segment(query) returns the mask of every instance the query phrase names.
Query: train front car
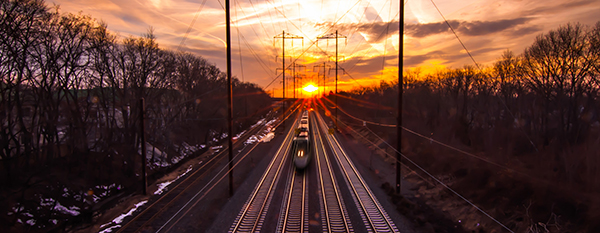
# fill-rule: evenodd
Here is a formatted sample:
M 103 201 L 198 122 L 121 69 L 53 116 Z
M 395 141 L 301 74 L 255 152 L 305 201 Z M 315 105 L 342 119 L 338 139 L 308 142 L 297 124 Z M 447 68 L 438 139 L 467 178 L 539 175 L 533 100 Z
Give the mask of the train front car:
M 307 167 L 309 163 L 312 156 L 312 152 L 310 144 L 310 140 L 307 132 L 301 132 L 298 136 L 294 138 L 291 151 L 293 158 L 294 165 L 298 169 L 303 169 Z
M 297 130 L 298 132 L 292 143 L 292 148 L 291 153 L 292 153 L 294 165 L 299 169 L 303 169 L 307 167 L 311 159 L 312 155 L 312 150 L 311 146 L 308 119 L 308 112 L 305 111 L 302 115 L 301 121 L 299 126 Z

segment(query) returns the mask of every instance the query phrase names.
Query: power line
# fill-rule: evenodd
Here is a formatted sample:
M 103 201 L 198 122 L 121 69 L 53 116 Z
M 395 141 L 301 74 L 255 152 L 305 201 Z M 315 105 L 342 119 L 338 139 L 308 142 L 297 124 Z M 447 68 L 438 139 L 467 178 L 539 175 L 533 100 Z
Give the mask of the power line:
M 330 28 L 325 31 L 327 32 L 333 28 L 345 15 L 349 13 L 351 9 L 355 7 L 360 1 L 355 4 L 343 15 L 329 27 Z M 304 55 L 304 53 L 308 52 L 310 48 L 316 44 L 317 40 L 314 41 L 308 40 L 312 42 L 293 62 L 297 61 L 298 59 Z M 287 19 L 287 21 L 290 21 L 292 25 L 296 27 L 298 29 L 294 23 L 289 20 L 285 14 L 278 9 L 274 7 L 283 17 Z M 264 88 L 266 89 L 267 88 L 276 81 L 279 77 L 279 75 L 278 75 Z M 319 48 L 320 50 L 326 54 L 327 54 L 323 49 Z M 304 33 L 299 29 L 301 33 L 305 35 L 306 37 L 306 34 Z M 271 3 L 272 5 L 274 4 L 272 3 Z M 288 68 L 287 66 L 286 69 Z
M 204 0 L 201 4 L 201 5 L 198 10 L 197 10 L 195 15 L 192 21 L 189 25 L 187 30 L 178 47 L 177 48 L 178 52 L 180 50 L 188 36 L 192 28 L 196 21 L 199 14 L 202 10 L 205 5 L 206 1 L 207 0 Z
M 510 232 L 514 233 L 513 231 L 492 216 L 460 194 L 456 191 L 451 188 L 446 184 L 420 166 L 405 155 L 401 153 L 392 146 L 390 145 L 384 140 L 368 128 L 366 128 L 378 138 L 391 148 L 402 156 L 402 158 L 406 159 L 408 161 L 413 165 L 426 174 L 434 180 L 450 191 L 476 209 L 498 224 L 502 227 Z M 366 139 L 367 140 L 362 134 L 360 134 L 355 130 L 342 122 L 345 125 L 357 134 Z
M 516 173 L 522 176 L 530 178 L 539 181 L 537 182 L 547 183 L 547 182 L 539 179 L 530 175 L 516 170 L 498 163 L 491 160 L 457 148 L 447 144 L 421 134 L 406 127 L 402 126 L 402 129 L 414 135 L 430 141 L 445 147 L 466 155 L 480 160 L 499 167 L 511 172 Z M 383 124 L 365 120 L 359 118 L 351 115 L 338 106 L 338 109 L 343 113 L 353 119 L 364 123 L 378 126 L 395 128 L 398 125 Z
M 447 25 L 465 50 L 475 65 L 482 74 L 484 74 L 483 70 L 482 69 L 471 54 L 457 34 L 452 26 L 451 26 L 433 0 L 430 0 L 437 11 L 444 20 Z M 529 141 L 536 151 L 537 153 L 538 151 L 537 146 L 535 145 L 529 136 L 523 130 L 519 125 L 519 129 L 521 129 L 521 131 Z M 511 110 L 510 110 L 506 104 L 499 96 L 495 95 L 505 107 L 514 120 L 516 118 L 515 117 Z
M 445 22 L 457 39 L 461 45 L 465 50 L 468 55 L 477 67 L 481 70 L 480 66 L 479 65 L 475 60 L 474 58 L 464 44 L 457 34 L 453 27 L 451 26 L 442 13 L 433 0 L 430 0 L 431 2 Z

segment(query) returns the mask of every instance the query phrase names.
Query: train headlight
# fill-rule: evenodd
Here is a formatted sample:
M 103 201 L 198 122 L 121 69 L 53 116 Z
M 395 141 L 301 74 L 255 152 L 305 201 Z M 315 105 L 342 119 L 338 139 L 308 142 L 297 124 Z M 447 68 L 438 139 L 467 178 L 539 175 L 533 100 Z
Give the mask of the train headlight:
M 303 150 L 299 150 L 297 156 L 299 157 L 303 157 L 304 153 L 304 151 Z

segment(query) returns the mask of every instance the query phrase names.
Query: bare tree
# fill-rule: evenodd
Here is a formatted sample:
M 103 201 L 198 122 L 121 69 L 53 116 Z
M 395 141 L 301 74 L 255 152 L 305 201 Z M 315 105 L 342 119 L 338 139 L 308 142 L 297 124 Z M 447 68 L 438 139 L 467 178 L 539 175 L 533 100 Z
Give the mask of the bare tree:
M 576 139 L 578 135 L 573 135 L 579 127 L 578 114 L 579 105 L 584 93 L 590 88 L 589 75 L 593 65 L 588 58 L 590 57 L 589 40 L 588 34 L 583 26 L 579 24 L 568 24 L 543 35 L 538 36 L 533 45 L 525 50 L 523 61 L 523 73 L 526 77 L 525 81 L 529 88 L 543 98 L 543 107 L 546 113 L 551 114 L 555 111 L 559 112 L 555 117 L 559 124 L 558 131 L 561 140 L 570 139 Z M 548 137 L 548 116 L 544 115 L 542 121 L 546 137 Z

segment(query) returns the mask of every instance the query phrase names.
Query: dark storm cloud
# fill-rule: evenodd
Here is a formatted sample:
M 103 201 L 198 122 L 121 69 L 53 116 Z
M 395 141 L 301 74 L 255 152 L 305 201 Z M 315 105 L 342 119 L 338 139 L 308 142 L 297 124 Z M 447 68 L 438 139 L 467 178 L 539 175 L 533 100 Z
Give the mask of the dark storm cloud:
M 514 28 L 527 23 L 531 18 L 520 17 L 520 18 L 499 20 L 493 21 L 463 21 L 451 20 L 447 22 L 454 28 L 454 30 L 463 35 L 472 36 L 479 36 L 492 34 Z M 419 38 L 425 37 L 451 31 L 446 22 L 435 22 L 437 23 L 419 24 L 407 24 L 405 27 L 406 34 Z
M 519 18 L 498 20 L 492 21 L 465 21 L 449 20 L 448 22 L 456 32 L 462 35 L 473 36 L 479 36 L 488 35 L 504 31 L 514 30 L 519 32 L 520 34 L 537 32 L 539 29 L 535 27 L 525 27 L 524 25 L 532 19 L 523 16 Z M 391 35 L 398 33 L 398 20 L 391 22 L 377 22 L 363 23 L 341 24 L 337 26 L 338 30 L 345 32 L 357 31 L 367 34 L 370 42 L 377 43 Z M 414 37 L 421 38 L 433 35 L 450 32 L 450 29 L 445 22 L 434 22 L 436 23 L 418 24 L 405 24 L 405 33 Z M 326 28 L 332 27 L 330 23 L 316 25 L 317 27 Z
M 530 34 L 537 33 L 543 30 L 542 27 L 538 26 L 531 26 L 527 27 L 521 27 L 516 29 L 509 34 L 513 37 L 519 37 Z
M 371 57 L 354 57 L 349 59 L 339 66 L 344 68 L 348 72 L 355 74 L 367 74 L 375 72 L 380 72 L 382 67 L 383 56 L 375 56 Z M 386 64 L 393 60 L 398 58 L 397 55 L 385 55 Z

